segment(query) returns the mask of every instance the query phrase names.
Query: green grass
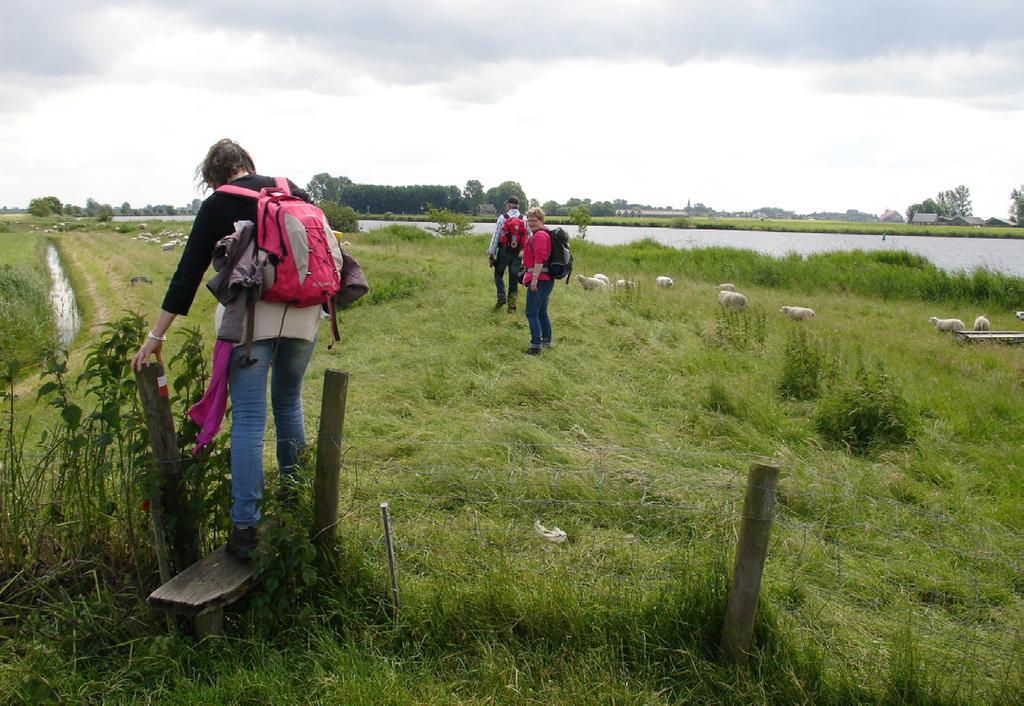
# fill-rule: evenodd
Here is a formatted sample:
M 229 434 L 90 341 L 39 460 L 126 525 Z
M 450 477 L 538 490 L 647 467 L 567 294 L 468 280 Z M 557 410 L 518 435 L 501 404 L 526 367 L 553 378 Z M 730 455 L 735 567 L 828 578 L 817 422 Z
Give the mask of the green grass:
M 0 232 L 0 360 L 28 364 L 38 360 L 40 351 L 54 338 L 54 327 L 49 302 L 50 279 L 45 262 L 45 252 L 48 241 L 39 235 L 14 232 Z
M 1024 455 L 1017 435 L 1024 419 L 1023 370 L 1017 349 L 986 345 L 958 345 L 926 322 L 929 315 L 989 314 L 995 329 L 1016 325 L 1002 298 L 1022 285 L 1006 277 L 997 288 L 938 273 L 917 258 L 846 254 L 777 260 L 736 250 L 678 251 L 647 242 L 613 247 L 574 242 L 578 271 L 640 282 L 638 291 L 588 292 L 558 283 L 551 301 L 555 348 L 536 359 L 522 355 L 529 335 L 521 314 L 493 313 L 484 236 L 438 240 L 405 229 L 351 235 L 352 250 L 367 271 L 373 294 L 340 314 L 343 342 L 329 352 L 322 338 L 306 379 L 307 426 L 314 428 L 326 367 L 350 370 L 340 533 L 342 560 L 270 626 L 244 602 L 228 613 L 228 639 L 196 643 L 162 635 L 162 622 L 140 603 L 134 568 L 102 551 L 95 561 L 0 579 L 0 701 L 56 693 L 64 701 L 231 703 L 1020 703 L 1024 687 Z M 807 328 L 824 351 L 821 400 L 858 369 L 882 367 L 906 399 L 917 421 L 911 441 L 853 455 L 826 440 L 814 428 L 819 400 L 791 400 L 777 393 L 793 333 Z M 775 457 L 783 467 L 755 640 L 758 651 L 747 671 L 720 663 L 717 646 L 745 473 L 753 457 Z M 109 316 L 132 307 L 152 318 L 178 257 L 114 232 L 62 233 L 58 242 L 78 277 L 96 278 L 93 321 L 104 306 Z M 396 539 L 402 610 L 390 607 L 378 503 L 389 501 Z M 724 317 L 715 301 L 714 283 L 731 280 L 751 299 L 751 313 Z M 200 291 L 191 321 L 175 323 L 167 344 L 167 359 L 179 344 L 181 323 L 211 327 L 209 297 Z M 818 318 L 805 324 L 785 320 L 780 305 L 813 306 Z M 532 529 L 535 519 L 568 533 L 566 544 L 545 543 Z M 130 274 L 152 274 L 153 287 L 127 287 Z M 675 277 L 671 290 L 653 286 L 656 274 Z M 152 560 L 139 570 L 146 588 L 152 588 Z M 91 253 L 118 252 L 101 264 Z

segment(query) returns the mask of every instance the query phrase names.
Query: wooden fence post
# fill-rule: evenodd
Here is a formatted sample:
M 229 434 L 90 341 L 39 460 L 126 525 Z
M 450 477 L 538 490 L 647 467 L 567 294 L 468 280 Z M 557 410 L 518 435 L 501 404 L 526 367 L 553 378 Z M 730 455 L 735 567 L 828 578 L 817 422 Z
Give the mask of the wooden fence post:
M 173 418 L 169 404 L 167 382 L 162 364 L 155 362 L 144 366 L 136 374 L 136 382 L 150 437 L 150 442 L 156 465 L 159 484 L 156 494 L 150 501 L 154 524 L 157 529 L 157 549 L 159 554 L 161 550 L 160 534 L 165 534 L 164 517 L 172 518 L 173 532 L 170 549 L 175 571 L 179 572 L 196 561 L 198 557 L 198 536 L 184 496 L 180 459 Z M 165 567 L 160 567 L 163 575 Z
M 775 493 L 779 471 L 779 466 L 755 461 L 749 468 L 742 520 L 736 550 L 731 587 L 722 630 L 721 649 L 738 663 L 745 664 L 750 651 L 755 616 L 766 557 L 775 501 Z
M 324 558 L 336 540 L 336 527 L 338 516 L 341 449 L 347 394 L 348 372 L 335 370 L 325 370 L 320 420 L 317 439 L 317 461 L 314 485 L 314 541 L 319 555 Z

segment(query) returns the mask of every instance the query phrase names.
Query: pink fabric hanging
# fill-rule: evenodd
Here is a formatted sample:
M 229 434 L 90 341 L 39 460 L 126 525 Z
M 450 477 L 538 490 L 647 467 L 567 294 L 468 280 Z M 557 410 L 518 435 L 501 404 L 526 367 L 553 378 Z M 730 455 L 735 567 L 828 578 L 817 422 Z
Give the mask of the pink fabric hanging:
M 210 381 L 201 399 L 189 410 L 188 415 L 200 428 L 192 454 L 196 455 L 201 448 L 210 442 L 220 429 L 226 412 L 228 392 L 228 373 L 230 357 L 234 346 L 231 342 L 218 339 L 215 344 Z

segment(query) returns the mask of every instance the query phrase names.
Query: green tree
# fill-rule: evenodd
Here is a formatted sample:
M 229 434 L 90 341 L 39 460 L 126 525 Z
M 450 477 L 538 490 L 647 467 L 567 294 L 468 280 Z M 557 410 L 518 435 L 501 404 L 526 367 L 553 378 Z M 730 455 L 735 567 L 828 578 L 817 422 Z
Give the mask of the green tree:
M 541 207 L 547 216 L 554 215 L 560 215 L 560 210 L 561 208 L 557 201 L 550 200 L 544 203 Z
M 109 204 L 102 204 L 97 208 L 96 215 L 97 220 L 103 222 L 111 220 L 114 214 L 113 209 Z
M 499 213 L 503 212 L 505 203 L 509 196 L 515 196 L 519 199 L 519 203 L 523 205 L 528 204 L 529 200 L 520 184 L 513 181 L 506 181 L 493 188 L 488 190 L 485 195 L 485 202 L 492 204 Z
M 306 190 L 313 201 L 317 203 L 324 201 L 335 203 L 339 203 L 341 195 L 341 188 L 352 185 L 352 180 L 344 176 L 333 177 L 328 173 L 320 173 L 313 176 L 307 185 Z
M 324 213 L 333 229 L 345 233 L 351 233 L 360 231 L 360 227 L 357 215 L 354 209 L 349 206 L 342 206 L 336 202 L 326 201 L 322 201 L 317 204 Z
M 468 215 L 454 212 L 449 209 L 440 209 L 429 206 L 427 215 L 428 219 L 438 225 L 430 229 L 438 235 L 444 237 L 466 235 L 472 232 L 472 222 Z
M 28 211 L 33 217 L 44 217 L 50 215 L 51 213 L 48 203 L 42 198 L 34 198 L 29 202 Z
M 942 215 L 953 217 L 965 217 L 973 215 L 972 206 L 969 189 L 963 185 L 956 186 L 956 188 L 939 193 L 936 200 L 942 209 Z
M 468 180 L 462 192 L 462 196 L 464 203 L 464 210 L 471 214 L 475 214 L 479 206 L 484 203 L 485 194 L 482 183 L 477 180 Z
M 123 202 L 120 208 L 120 215 L 132 215 L 132 210 L 129 202 L 125 201 L 127 202 Z
M 581 204 L 569 209 L 568 215 L 577 227 L 577 238 L 581 240 L 585 240 L 587 234 L 587 230 L 591 222 L 591 215 L 589 207 L 585 204 Z
M 1011 205 L 1009 215 L 1011 218 L 1016 220 L 1018 226 L 1024 226 L 1024 190 L 1013 189 L 1010 196 L 1011 200 Z
M 28 210 L 31 215 L 39 217 L 44 217 L 50 215 L 58 215 L 62 213 L 63 209 L 63 205 L 59 199 L 55 196 L 46 196 L 33 199 L 29 202 Z

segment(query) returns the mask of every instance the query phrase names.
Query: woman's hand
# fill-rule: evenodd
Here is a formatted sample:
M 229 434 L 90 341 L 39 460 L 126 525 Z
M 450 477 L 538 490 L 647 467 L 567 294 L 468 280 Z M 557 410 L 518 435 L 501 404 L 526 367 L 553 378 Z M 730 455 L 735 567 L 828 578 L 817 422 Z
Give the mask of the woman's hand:
M 155 355 L 158 362 L 162 363 L 162 349 L 163 341 L 157 340 L 147 335 L 147 338 L 134 356 L 131 361 L 132 369 L 137 372 L 145 365 L 150 364 L 150 356 Z
M 539 278 L 535 276 L 535 277 L 531 278 L 530 285 L 530 291 L 534 292 L 538 292 L 538 284 Z

